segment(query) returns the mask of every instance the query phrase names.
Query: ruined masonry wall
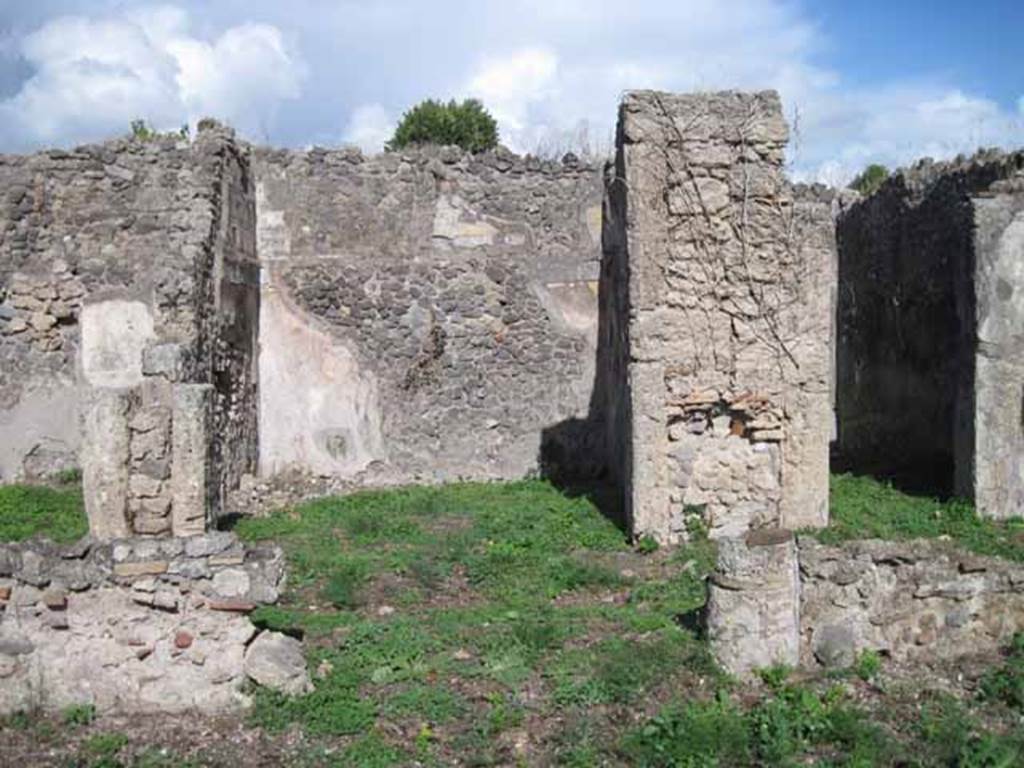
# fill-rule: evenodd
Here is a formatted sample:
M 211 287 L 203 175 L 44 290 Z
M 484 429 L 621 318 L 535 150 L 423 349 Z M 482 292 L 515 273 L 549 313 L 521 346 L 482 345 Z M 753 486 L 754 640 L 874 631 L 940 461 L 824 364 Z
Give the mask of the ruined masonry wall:
M 982 557 L 959 551 L 949 545 L 930 541 L 898 542 L 875 540 L 849 542 L 839 546 L 825 546 L 806 538 L 800 538 L 799 554 L 802 577 L 801 610 L 802 662 L 847 667 L 862 650 L 877 650 L 899 661 L 953 659 L 966 654 L 992 652 L 1005 646 L 1016 632 L 1024 629 L 1024 566 L 995 558 Z
M 828 547 L 805 535 L 796 540 L 788 531 L 759 531 L 720 542 L 717 566 L 710 578 L 705 618 L 711 649 L 724 668 L 741 677 L 778 663 L 790 666 L 849 668 L 864 651 L 878 652 L 898 662 L 953 660 L 964 656 L 994 652 L 1006 646 L 1015 633 L 1024 629 L 1024 565 L 962 551 L 948 543 L 931 540 L 901 541 L 861 540 Z
M 246 158 L 229 133 L 215 126 L 202 131 L 193 143 L 164 139 L 144 142 L 125 140 L 23 157 L 0 157 L 0 183 L 6 191 L 0 211 L 0 433 L 0 480 L 39 479 L 61 469 L 82 466 L 93 528 L 105 535 L 154 534 L 204 530 L 206 515 L 219 507 L 224 490 L 254 468 L 256 444 L 256 345 L 258 298 L 253 191 Z M 211 447 L 210 432 L 229 438 Z
M 845 210 L 838 220 L 839 286 L 837 364 L 838 447 L 845 466 L 860 472 L 885 471 L 916 487 L 973 498 L 982 515 L 1007 517 L 1024 511 L 1024 476 L 1016 461 L 1024 447 L 1021 425 L 1020 384 L 1024 370 L 1024 351 L 1019 338 L 1024 282 L 1020 267 L 1024 244 L 1024 153 L 984 152 L 971 159 L 942 164 L 924 162 L 891 178 L 877 193 Z
M 62 547 L 43 542 L 0 545 L 0 713 L 43 709 L 55 712 L 72 705 L 92 704 L 101 712 L 235 711 L 249 703 L 243 687 L 248 676 L 264 683 L 262 648 L 278 639 L 274 633 L 260 633 L 245 615 L 259 604 L 275 602 L 283 579 L 283 555 L 277 547 L 245 547 L 229 532 L 187 538 L 125 539 L 100 544 L 87 539 Z M 294 680 L 276 680 L 277 684 L 305 686 L 303 664 Z
M 601 171 L 572 159 L 559 164 L 522 158 L 500 151 L 468 156 L 452 148 L 435 148 L 365 157 L 353 150 L 297 152 L 258 150 L 254 164 L 258 183 L 258 249 L 263 272 L 261 339 L 261 473 L 268 475 L 295 468 L 357 480 L 394 481 L 518 477 L 550 463 L 562 465 L 588 454 L 596 433 L 588 428 L 595 355 L 602 188 Z
M 649 534 L 667 542 L 684 538 L 691 518 L 701 518 L 715 538 L 739 536 L 751 528 L 823 525 L 827 519 L 828 442 L 832 423 L 829 396 L 831 219 L 827 205 L 797 202 L 781 170 L 787 131 L 777 93 L 685 95 L 638 92 L 627 94 L 620 110 L 617 168 L 619 191 L 611 196 L 616 223 L 625 230 L 610 242 L 609 272 L 629 280 L 611 291 L 610 306 L 627 309 L 628 326 L 617 330 L 618 366 L 628 368 L 628 412 L 616 420 L 629 425 L 629 445 L 618 448 L 625 461 L 626 501 L 635 535 Z

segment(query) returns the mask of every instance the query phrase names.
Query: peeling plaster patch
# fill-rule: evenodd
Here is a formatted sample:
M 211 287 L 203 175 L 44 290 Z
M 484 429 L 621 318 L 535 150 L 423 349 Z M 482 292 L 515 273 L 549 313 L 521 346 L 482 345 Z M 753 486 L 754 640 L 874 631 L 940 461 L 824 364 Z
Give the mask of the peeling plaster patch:
M 140 384 L 143 378 L 142 363 L 142 351 L 155 338 L 153 318 L 148 307 L 140 301 L 110 300 L 83 306 L 81 317 L 82 347 L 81 357 L 83 373 L 87 382 L 96 387 L 122 388 Z
M 384 455 L 377 384 L 371 374 L 361 369 L 351 353 L 287 303 L 271 279 L 262 294 L 260 333 L 260 473 L 265 476 L 298 466 L 319 474 L 341 476 L 353 475 Z

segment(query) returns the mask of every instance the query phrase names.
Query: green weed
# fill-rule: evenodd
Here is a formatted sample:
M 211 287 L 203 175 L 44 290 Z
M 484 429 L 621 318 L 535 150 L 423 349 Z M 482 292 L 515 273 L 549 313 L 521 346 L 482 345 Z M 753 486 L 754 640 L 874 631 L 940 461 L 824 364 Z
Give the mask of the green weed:
M 65 725 L 78 726 L 83 726 L 91 724 L 94 720 L 96 715 L 95 707 L 90 704 L 82 704 L 69 706 L 62 711 L 61 718 Z
M 869 478 L 844 474 L 833 475 L 830 482 L 831 514 L 828 529 L 807 532 L 825 543 L 832 544 L 851 539 L 865 538 L 898 539 L 950 537 L 959 545 L 980 554 L 998 556 L 1024 562 L 1024 521 L 1016 520 L 1001 522 L 984 519 L 977 516 L 972 505 L 962 500 L 940 501 L 926 497 L 908 495 L 885 483 Z
M 120 768 L 124 764 L 119 760 L 119 755 L 128 743 L 127 737 L 120 733 L 112 732 L 95 734 L 84 741 L 79 752 L 80 759 L 78 764 L 86 768 Z
M 875 679 L 881 671 L 882 663 L 881 655 L 875 650 L 868 649 L 861 652 L 857 657 L 853 667 L 854 672 L 862 681 L 869 682 Z
M 0 541 L 21 541 L 36 536 L 42 536 L 59 543 L 75 542 L 87 533 L 88 528 L 81 491 L 77 488 L 64 488 L 58 489 L 40 486 L 18 485 L 0 486 Z
M 1012 641 L 1003 664 L 995 669 L 989 671 L 980 681 L 979 696 L 984 700 L 1000 702 L 1016 710 L 1024 712 L 1024 633 L 1017 633 Z

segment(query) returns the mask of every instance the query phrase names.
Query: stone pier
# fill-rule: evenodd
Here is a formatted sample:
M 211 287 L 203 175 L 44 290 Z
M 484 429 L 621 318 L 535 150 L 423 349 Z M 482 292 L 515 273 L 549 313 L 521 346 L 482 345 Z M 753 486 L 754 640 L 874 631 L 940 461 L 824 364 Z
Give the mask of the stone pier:
M 609 184 L 605 244 L 605 277 L 613 283 L 603 293 L 603 311 L 609 315 L 611 366 L 620 371 L 607 406 L 611 453 L 624 491 L 626 510 L 635 536 L 649 535 L 669 544 L 684 539 L 693 522 L 705 524 L 713 538 L 741 536 L 752 528 L 821 526 L 827 523 L 828 444 L 831 430 L 830 369 L 831 216 L 827 206 L 799 203 L 783 174 L 783 161 L 788 132 L 777 93 L 727 93 L 681 95 L 651 92 L 627 93 L 620 110 L 615 173 Z

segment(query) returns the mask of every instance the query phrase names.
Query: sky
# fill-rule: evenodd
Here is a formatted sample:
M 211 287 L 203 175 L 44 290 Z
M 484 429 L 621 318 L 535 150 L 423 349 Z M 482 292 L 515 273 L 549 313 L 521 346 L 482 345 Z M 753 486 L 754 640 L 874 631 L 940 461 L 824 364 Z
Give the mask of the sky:
M 251 141 L 291 147 L 357 145 L 369 152 L 380 151 L 403 112 L 423 98 L 479 98 L 497 119 L 502 142 L 517 152 L 556 155 L 566 150 L 610 151 L 618 101 L 625 90 L 651 88 L 673 91 L 777 88 L 794 129 L 787 159 L 794 177 L 840 185 L 873 161 L 896 167 L 926 156 L 945 158 L 983 146 L 1024 147 L 1024 2 L 1020 0 L 617 0 L 167 0 L 0 0 L 0 153 L 91 142 L 126 132 L 131 120 L 142 118 L 159 129 L 175 129 L 209 115 L 229 123 Z

